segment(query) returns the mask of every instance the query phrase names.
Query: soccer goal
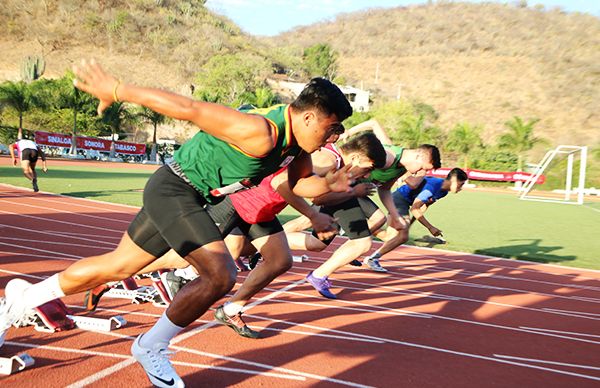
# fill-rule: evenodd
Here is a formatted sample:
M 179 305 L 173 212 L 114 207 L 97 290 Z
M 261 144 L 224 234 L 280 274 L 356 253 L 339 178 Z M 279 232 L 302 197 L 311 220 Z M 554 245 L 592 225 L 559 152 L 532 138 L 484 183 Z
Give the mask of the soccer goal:
M 548 151 L 536 168 L 532 175 L 526 180 L 521 190 L 520 199 L 525 200 L 571 204 L 583 204 L 585 188 L 586 167 L 587 159 L 587 146 L 575 146 L 561 145 L 554 149 Z M 542 174 L 548 175 L 552 171 L 555 182 L 546 182 L 547 185 L 557 184 L 561 185 L 565 188 L 556 188 L 552 190 L 534 190 L 540 187 L 538 183 Z M 578 182 L 574 182 L 574 178 L 576 174 L 578 164 Z

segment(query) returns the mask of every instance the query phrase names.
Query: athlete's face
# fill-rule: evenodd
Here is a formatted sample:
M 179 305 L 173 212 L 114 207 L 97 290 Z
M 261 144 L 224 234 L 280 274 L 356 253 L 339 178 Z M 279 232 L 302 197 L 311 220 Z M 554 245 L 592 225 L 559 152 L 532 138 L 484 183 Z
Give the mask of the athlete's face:
M 309 153 L 314 152 L 328 143 L 332 143 L 338 140 L 339 136 L 345 131 L 343 126 L 334 114 L 327 116 L 315 110 L 313 111 L 307 111 L 302 113 L 302 118 L 301 122 L 302 130 L 295 133 L 296 138 L 300 147 Z
M 412 159 L 403 163 L 404 167 L 406 168 L 409 173 L 415 174 L 419 172 L 433 169 L 433 165 L 431 161 L 431 157 L 426 153 L 421 152 L 417 152 Z
M 365 155 L 358 153 L 353 153 L 351 156 L 351 163 L 352 167 L 350 168 L 350 172 L 354 178 L 364 178 L 368 177 L 370 173 L 373 169 L 373 161 Z

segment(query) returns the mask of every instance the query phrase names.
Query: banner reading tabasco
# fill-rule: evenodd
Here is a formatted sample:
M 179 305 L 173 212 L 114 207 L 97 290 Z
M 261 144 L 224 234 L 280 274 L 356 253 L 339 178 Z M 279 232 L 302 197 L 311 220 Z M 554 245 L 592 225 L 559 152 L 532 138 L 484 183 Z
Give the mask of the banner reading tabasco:
M 132 143 L 116 141 L 114 142 L 115 148 L 115 152 L 123 154 L 133 154 L 137 155 L 144 154 L 146 150 L 146 145 L 144 144 Z

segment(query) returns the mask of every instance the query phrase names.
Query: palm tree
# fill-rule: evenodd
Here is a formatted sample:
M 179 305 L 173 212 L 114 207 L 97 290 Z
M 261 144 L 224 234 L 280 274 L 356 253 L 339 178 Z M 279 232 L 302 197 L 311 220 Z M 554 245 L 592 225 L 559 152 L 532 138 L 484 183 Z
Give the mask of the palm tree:
M 0 85 L 0 104 L 16 111 L 19 117 L 19 129 L 22 129 L 23 123 L 23 115 L 30 110 L 40 104 L 31 86 L 22 81 L 16 82 L 6 81 Z
M 507 149 L 517 154 L 518 160 L 518 171 L 522 171 L 523 165 L 523 154 L 533 148 L 537 144 L 541 144 L 546 143 L 546 140 L 533 136 L 533 129 L 535 124 L 541 120 L 537 119 L 531 119 L 526 123 L 518 116 L 514 116 L 512 120 L 506 122 L 505 125 L 509 129 L 508 133 L 503 134 L 499 139 L 499 144 L 500 148 Z
M 468 162 L 469 152 L 473 150 L 473 149 L 482 145 L 482 140 L 480 136 L 482 128 L 478 126 L 473 126 L 467 123 L 459 123 L 449 132 L 446 144 L 446 150 L 457 152 L 463 155 L 464 159 L 463 167 L 468 169 Z
M 400 128 L 395 132 L 393 137 L 404 146 L 410 148 L 418 147 L 420 145 L 424 143 L 435 143 L 439 142 L 443 132 L 437 127 L 427 125 L 424 113 L 417 116 L 410 116 L 404 119 L 400 123 Z
M 153 162 L 156 161 L 157 147 L 157 126 L 166 122 L 170 119 L 169 118 L 146 107 L 141 107 L 136 115 L 142 120 L 153 125 L 153 133 L 152 148 L 150 156 L 150 160 Z
M 83 111 L 87 108 L 91 107 L 95 107 L 96 103 L 94 98 L 90 94 L 81 92 L 73 86 L 71 75 L 67 74 L 68 75 L 59 80 L 59 85 L 56 89 L 57 94 L 56 99 L 56 108 L 61 109 L 65 108 L 72 109 L 73 115 L 72 142 L 70 152 L 71 156 L 77 153 L 76 139 L 77 133 L 77 117 L 78 113 Z
M 110 128 L 111 132 L 111 138 L 112 142 L 109 158 L 115 158 L 114 142 L 116 135 L 120 131 L 123 126 L 134 123 L 136 119 L 135 115 L 131 114 L 128 110 L 125 104 L 121 102 L 114 103 L 108 108 L 103 112 L 102 122 Z

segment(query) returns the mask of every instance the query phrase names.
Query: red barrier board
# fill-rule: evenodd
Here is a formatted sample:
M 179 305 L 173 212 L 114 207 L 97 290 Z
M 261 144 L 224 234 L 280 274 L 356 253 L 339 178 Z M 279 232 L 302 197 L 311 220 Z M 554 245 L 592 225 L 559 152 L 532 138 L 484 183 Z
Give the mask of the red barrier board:
M 145 154 L 146 150 L 146 145 L 144 144 L 132 143 L 116 141 L 114 142 L 115 148 L 115 152 L 123 154 L 134 154 L 138 155 Z
M 70 135 L 55 133 L 51 133 L 39 131 L 35 131 L 35 142 L 40 145 L 60 147 L 69 148 L 71 147 L 72 139 Z
M 495 181 L 505 181 L 510 182 L 521 181 L 525 181 L 530 178 L 533 174 L 525 172 L 506 172 L 488 171 L 469 169 L 464 169 L 470 180 Z M 451 169 L 449 168 L 443 168 L 430 171 L 426 175 L 445 178 Z M 541 175 L 537 180 L 536 184 L 543 184 L 545 181 L 545 176 Z
M 97 138 L 87 137 L 77 137 L 76 141 L 77 141 L 77 149 L 95 150 L 105 152 L 109 152 L 111 147 L 111 141 Z

